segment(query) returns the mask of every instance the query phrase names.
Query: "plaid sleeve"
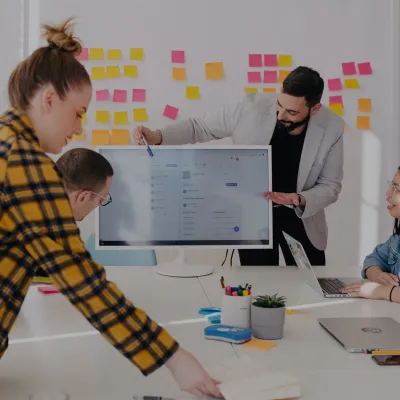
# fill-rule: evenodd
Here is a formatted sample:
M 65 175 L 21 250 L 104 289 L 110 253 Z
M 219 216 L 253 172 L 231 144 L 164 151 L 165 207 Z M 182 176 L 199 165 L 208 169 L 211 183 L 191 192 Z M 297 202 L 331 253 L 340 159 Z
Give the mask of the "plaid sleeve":
M 114 283 L 107 280 L 104 268 L 92 260 L 81 240 L 60 175 L 51 160 L 43 154 L 36 155 L 26 148 L 23 141 L 16 141 L 13 146 L 7 168 L 6 185 L 11 204 L 9 211 L 9 228 L 17 232 L 18 240 L 37 264 L 41 266 L 52 278 L 60 291 L 113 346 L 136 365 L 144 375 L 148 375 L 164 364 L 177 350 L 178 345 L 168 333 L 148 317 L 144 311 L 134 306 L 123 294 Z

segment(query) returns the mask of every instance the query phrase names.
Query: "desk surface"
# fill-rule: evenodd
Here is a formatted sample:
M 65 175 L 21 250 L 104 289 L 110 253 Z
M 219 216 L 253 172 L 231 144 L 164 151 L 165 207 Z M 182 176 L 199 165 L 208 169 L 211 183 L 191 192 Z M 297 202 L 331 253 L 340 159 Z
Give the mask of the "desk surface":
M 357 299 L 333 300 L 324 299 L 300 280 L 296 269 L 289 267 L 225 267 L 216 270 L 215 274 L 198 279 L 180 279 L 164 277 L 155 274 L 153 268 L 111 268 L 107 269 L 109 279 L 115 281 L 136 305 L 143 308 L 157 321 L 163 323 L 185 348 L 194 353 L 205 366 L 216 365 L 223 361 L 247 355 L 268 367 L 288 371 L 300 379 L 303 390 L 303 400 L 333 400 L 343 396 L 375 400 L 379 398 L 394 398 L 399 395 L 396 383 L 400 367 L 378 367 L 368 355 L 349 354 L 317 324 L 316 318 L 323 316 L 389 316 L 400 321 L 400 305 L 392 303 Z M 26 400 L 36 387 L 52 386 L 69 393 L 71 400 L 119 400 L 132 399 L 133 395 L 161 395 L 182 399 L 191 397 L 180 393 L 167 369 L 163 368 L 146 378 L 106 342 L 61 295 L 43 296 L 32 286 L 11 336 L 11 346 L 0 363 L 0 380 L 1 400 Z M 219 281 L 220 275 L 224 275 L 226 284 L 251 283 L 254 293 L 279 293 L 288 297 L 288 306 L 302 305 L 300 312 L 287 316 L 284 337 L 275 348 L 267 352 L 252 350 L 219 342 L 203 340 L 203 323 L 197 313 L 199 308 L 211 305 L 220 306 L 222 291 Z M 332 274 L 332 269 L 325 268 L 320 271 L 320 275 Z

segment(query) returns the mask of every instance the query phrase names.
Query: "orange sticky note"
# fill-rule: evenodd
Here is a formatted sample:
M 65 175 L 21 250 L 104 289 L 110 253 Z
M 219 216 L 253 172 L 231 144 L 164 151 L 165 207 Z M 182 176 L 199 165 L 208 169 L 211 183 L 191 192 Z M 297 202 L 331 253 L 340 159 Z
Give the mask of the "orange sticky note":
M 114 115 L 114 121 L 115 125 L 129 125 L 128 112 L 124 111 L 121 112 L 115 112 Z
M 344 132 L 347 132 L 349 129 L 348 125 L 346 123 L 344 127 Z
M 173 80 L 182 81 L 186 80 L 186 68 L 172 68 L 172 78 Z
M 277 346 L 277 343 L 272 341 L 266 341 L 254 338 L 242 345 L 243 348 L 250 349 L 262 350 L 266 351 L 271 349 Z
M 92 145 L 96 146 L 101 145 L 109 145 L 110 141 L 110 139 L 109 130 L 93 130 L 92 133 Z
M 249 93 L 254 92 L 258 92 L 258 88 L 249 88 L 245 87 L 244 90 L 244 92 Z
M 360 112 L 371 112 L 372 106 L 372 102 L 370 98 L 359 98 L 358 101 L 358 108 Z
M 89 59 L 92 60 L 103 60 L 104 58 L 104 52 L 102 48 L 90 48 L 89 55 Z
M 331 104 L 330 103 L 329 108 L 338 115 L 341 116 L 343 116 L 343 107 L 341 103 L 337 103 L 335 104 Z
M 187 86 L 186 89 L 186 98 L 189 99 L 200 99 L 200 88 L 197 86 Z
M 352 79 L 346 79 L 344 80 L 345 86 L 348 89 L 358 89 L 360 88 L 359 84 L 358 79 L 354 78 Z
M 122 58 L 122 54 L 121 50 L 117 49 L 112 49 L 108 50 L 108 60 L 121 60 Z
M 357 129 L 362 130 L 369 130 L 370 128 L 370 117 L 368 116 L 357 116 Z
M 292 57 L 291 55 L 279 54 L 278 57 L 278 65 L 281 67 L 287 67 L 292 66 Z
M 263 88 L 263 92 L 272 92 L 276 93 L 277 92 L 276 88 Z
M 279 70 L 279 83 L 283 83 L 286 78 L 290 73 L 292 71 L 288 70 Z
M 105 68 L 103 67 L 92 67 L 91 79 L 94 80 L 101 80 L 105 79 Z
M 135 65 L 125 65 L 124 68 L 124 76 L 127 77 L 137 77 L 138 75 L 138 67 Z
M 102 111 L 98 110 L 97 112 L 96 110 L 96 122 L 101 123 L 109 123 L 110 121 L 109 111 Z
M 119 66 L 107 66 L 106 69 L 106 78 L 108 79 L 119 78 L 120 76 L 120 70 Z
M 111 139 L 110 144 L 113 145 L 129 145 L 130 137 L 130 131 L 127 129 L 112 129 L 111 135 Z
M 147 122 L 148 119 L 147 110 L 146 108 L 138 108 L 133 110 L 133 118 L 135 122 Z
M 209 80 L 220 80 L 224 78 L 224 72 L 223 63 L 221 62 L 213 62 L 211 63 L 206 63 L 205 67 L 205 71 L 206 79 Z
M 142 48 L 131 48 L 130 51 L 130 58 L 131 60 L 135 60 L 139 61 L 144 60 L 144 49 Z

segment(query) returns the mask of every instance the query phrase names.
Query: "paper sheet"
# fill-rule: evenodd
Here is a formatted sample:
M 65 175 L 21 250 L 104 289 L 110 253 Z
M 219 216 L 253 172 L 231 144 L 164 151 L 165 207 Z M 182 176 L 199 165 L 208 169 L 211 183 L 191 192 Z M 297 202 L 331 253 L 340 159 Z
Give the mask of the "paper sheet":
M 104 52 L 102 48 L 90 48 L 89 52 L 89 56 L 90 60 L 103 60 L 104 58 Z
M 144 60 L 144 49 L 142 48 L 131 48 L 130 51 L 130 59 L 133 60 L 141 61 Z
M 185 52 L 180 50 L 174 50 L 172 51 L 171 52 L 171 62 L 174 63 L 185 63 Z
M 127 91 L 125 90 L 119 90 L 115 89 L 114 91 L 113 98 L 113 102 L 124 103 L 127 101 Z
M 112 49 L 108 50 L 108 60 L 121 60 L 122 58 L 122 54 L 121 50 L 117 49 Z
M 264 83 L 277 83 L 278 79 L 277 75 L 277 71 L 264 71 Z
M 288 70 L 279 70 L 279 83 L 283 83 L 286 78 L 290 73 L 292 71 Z
M 288 67 L 292 66 L 292 56 L 290 55 L 283 54 L 279 54 L 278 57 L 278 65 L 281 67 Z
M 343 116 L 343 109 L 342 104 L 338 103 L 334 103 L 336 104 L 331 104 L 330 103 L 329 108 L 338 115 L 341 116 Z
M 339 96 L 330 96 L 329 99 L 329 104 L 341 104 L 343 108 L 343 99 L 341 95 L 337 95 Z
M 224 72 L 223 63 L 221 62 L 213 62 L 211 63 L 206 63 L 205 67 L 205 71 L 206 79 L 209 80 L 219 80 L 224 79 Z
M 106 69 L 106 78 L 109 79 L 119 78 L 120 76 L 120 70 L 119 66 L 107 66 Z
M 269 67 L 277 67 L 278 65 L 278 56 L 275 54 L 265 54 L 264 57 L 264 66 Z
M 370 117 L 368 116 L 357 116 L 357 124 L 356 122 L 357 129 L 362 130 L 369 130 L 370 128 Z
M 135 65 L 125 65 L 124 68 L 124 76 L 127 77 L 137 77 L 138 75 L 138 67 Z
M 242 347 L 248 349 L 262 350 L 266 351 L 271 349 L 277 346 L 277 343 L 273 341 L 269 341 L 261 340 L 254 338 L 251 339 L 251 340 L 243 344 Z
M 342 63 L 342 68 L 343 74 L 347 76 L 348 75 L 356 75 L 357 71 L 356 72 L 356 67 L 355 62 L 344 62 L 346 63 Z
M 172 68 L 172 79 L 178 81 L 182 81 L 186 80 L 186 68 Z
M 358 89 L 360 88 L 358 80 L 355 78 L 353 79 L 345 79 L 345 87 L 348 89 Z
M 83 114 L 82 119 L 82 125 L 85 125 L 87 122 L 87 114 L 85 114 L 87 113 Z
M 360 75 L 371 75 L 372 73 L 372 68 L 370 62 L 366 62 L 362 63 L 358 63 L 358 67 Z
M 97 90 L 96 93 L 96 101 L 108 101 L 109 99 L 110 94 L 108 89 L 104 89 L 106 90 Z
M 128 112 L 124 111 L 120 112 L 115 112 L 114 115 L 114 121 L 115 125 L 128 125 L 129 123 Z
M 83 141 L 85 138 L 86 134 L 85 129 L 82 129 L 82 133 L 79 135 L 75 134 L 72 136 L 72 140 L 74 140 Z
M 92 145 L 95 146 L 104 145 L 108 145 L 110 142 L 109 130 L 93 130 L 92 133 Z
M 87 48 L 82 48 L 81 52 L 76 58 L 76 59 L 81 61 L 85 61 L 89 60 L 89 49 Z
M 277 91 L 277 89 L 275 88 L 263 88 L 263 92 L 271 92 L 276 93 Z
M 332 79 L 328 79 L 328 87 L 330 91 L 339 91 L 343 89 L 342 83 L 340 78 L 336 78 Z
M 244 90 L 245 94 L 246 93 L 258 92 L 258 88 L 255 88 L 245 87 Z
M 197 86 L 187 86 L 186 89 L 186 98 L 191 100 L 200 99 L 200 88 Z
M 133 110 L 133 118 L 135 122 L 147 122 L 148 119 L 147 110 L 146 108 L 138 108 Z
M 358 101 L 358 108 L 360 112 L 371 112 L 372 106 L 372 102 L 371 98 L 359 98 Z
M 111 137 L 110 144 L 113 145 L 129 145 L 130 139 L 130 131 L 127 129 L 112 129 L 111 133 Z
M 146 89 L 133 89 L 132 94 L 132 101 L 137 102 L 145 102 L 146 100 Z
M 262 67 L 262 54 L 249 54 L 249 67 Z
M 96 122 L 101 123 L 109 123 L 110 121 L 109 111 L 97 110 L 96 113 Z
M 170 105 L 166 105 L 165 110 L 164 108 L 163 116 L 164 116 L 171 119 L 176 120 L 178 113 L 179 109 Z
M 248 77 L 248 83 L 261 83 L 262 81 L 261 72 L 252 71 L 247 73 Z
M 91 79 L 94 80 L 101 80 L 105 79 L 105 68 L 103 67 L 92 67 Z

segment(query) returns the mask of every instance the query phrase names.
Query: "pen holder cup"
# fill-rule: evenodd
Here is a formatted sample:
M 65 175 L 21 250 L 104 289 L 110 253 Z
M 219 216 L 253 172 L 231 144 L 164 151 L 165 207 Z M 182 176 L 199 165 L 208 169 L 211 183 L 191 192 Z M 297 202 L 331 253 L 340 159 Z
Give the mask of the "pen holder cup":
M 251 325 L 250 320 L 251 312 L 252 296 L 234 296 L 224 295 L 222 300 L 221 313 L 221 324 L 239 328 L 250 328 Z

